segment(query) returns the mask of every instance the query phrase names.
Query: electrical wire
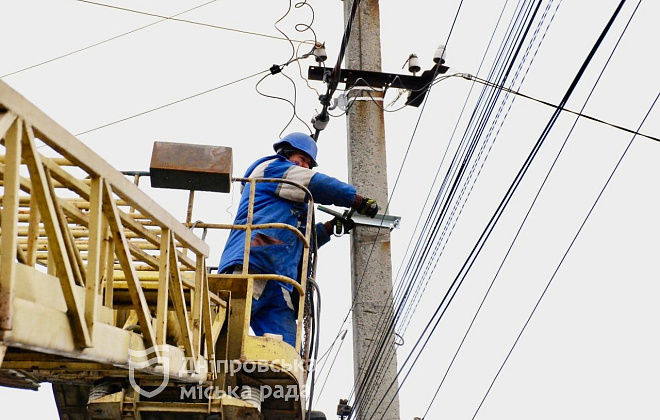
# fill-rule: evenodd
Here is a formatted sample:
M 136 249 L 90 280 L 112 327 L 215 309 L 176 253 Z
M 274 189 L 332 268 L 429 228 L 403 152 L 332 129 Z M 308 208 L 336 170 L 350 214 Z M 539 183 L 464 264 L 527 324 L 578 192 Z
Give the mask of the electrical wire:
M 440 255 L 442 255 L 456 225 L 457 220 L 460 216 L 468 200 L 486 161 L 503 125 L 506 120 L 515 100 L 515 96 L 509 103 L 508 108 L 490 144 L 485 156 L 482 160 L 481 156 L 489 141 L 503 107 L 509 98 L 508 93 L 500 103 L 500 108 L 483 143 L 480 151 L 472 166 L 471 170 L 468 176 L 468 182 L 472 177 L 478 161 L 482 162 L 465 199 L 462 199 L 467 186 L 467 182 L 464 183 L 460 194 L 453 207 L 447 223 L 445 223 L 442 236 L 445 236 L 448 227 L 454 217 L 457 207 L 461 201 L 463 203 L 454 221 L 441 249 L 439 247 L 442 241 L 438 242 L 434 250 L 431 259 L 436 261 L 433 267 L 434 270 Z M 525 53 L 512 80 L 511 85 L 515 84 L 522 68 L 538 35 L 539 30 L 543 25 L 554 0 L 547 2 L 546 8 L 538 24 Z M 527 64 L 527 68 L 519 84 L 521 87 L 524 82 L 538 52 L 553 21 L 558 9 L 561 4 L 560 0 L 550 20 L 546 26 L 544 34 L 539 42 L 533 55 Z M 413 295 L 413 302 L 409 307 L 403 317 L 402 324 L 402 331 L 405 332 L 408 324 L 406 321 L 415 313 L 409 309 L 416 307 L 418 300 Z M 428 280 L 424 282 L 424 286 L 416 290 L 416 294 L 421 298 L 428 284 Z M 439 256 L 435 256 L 439 251 Z M 421 293 L 417 292 L 421 289 Z
M 326 354 L 330 354 L 330 352 L 339 338 L 341 342 L 338 349 L 331 363 L 327 374 L 319 392 L 318 398 L 320 399 L 321 396 L 331 372 L 343 345 L 347 332 L 347 330 L 343 330 L 335 339 L 329 348 L 326 352 Z M 320 377 L 325 367 L 325 360 L 319 371 L 319 375 Z M 324 355 L 319 360 L 323 359 Z
M 432 192 L 434 188 L 448 152 L 451 144 L 452 144 L 462 118 L 467 106 L 470 97 L 475 84 L 473 83 L 470 88 L 462 107 L 451 135 L 444 152 L 430 188 L 422 208 L 426 210 Z M 410 253 L 410 248 L 416 233 L 417 233 L 423 215 L 420 213 L 405 252 L 404 255 L 404 261 Z M 507 0 L 501 10 L 495 26 L 495 30 L 499 27 L 500 22 L 509 0 Z M 495 35 L 495 31 L 493 31 L 492 33 L 485 51 L 489 50 Z M 477 70 L 478 74 L 483 65 L 487 54 L 484 53 Z M 396 276 L 397 280 L 404 278 L 401 274 L 401 269 L 404 265 L 400 265 Z M 418 239 L 415 249 L 418 249 L 420 243 Z M 423 237 L 420 234 L 419 238 Z M 412 260 L 412 257 L 407 260 Z M 429 222 L 427 221 L 425 225 Z
M 321 295 L 319 287 L 315 280 L 317 267 L 318 240 L 316 236 L 316 229 L 312 229 L 311 233 L 311 244 L 312 252 L 309 253 L 308 280 L 309 288 L 302 299 L 306 299 L 304 306 L 305 308 L 309 304 L 311 314 L 309 318 L 303 317 L 304 324 L 311 320 L 311 331 L 310 336 L 305 339 L 310 342 L 309 351 L 303 350 L 303 354 L 307 357 L 307 373 L 311 369 L 312 382 L 309 393 L 306 420 L 311 420 L 311 415 L 313 400 L 316 366 L 318 358 L 318 349 L 320 345 L 320 328 L 321 306 Z M 311 227 L 315 226 L 316 224 L 314 211 L 312 212 Z M 314 292 L 317 294 L 316 305 L 314 305 Z
M 404 158 L 404 165 L 405 163 L 405 156 Z M 394 189 L 396 189 L 396 184 L 395 187 Z M 346 322 L 346 319 L 343 321 Z M 460 9 L 459 7 L 459 11 L 460 13 Z M 414 139 L 414 135 L 413 133 L 413 137 Z M 350 311 L 349 309 L 349 313 L 350 315 Z M 372 340 L 372 344 L 374 343 Z M 457 14 L 458 16 L 458 11 Z M 402 166 L 403 168 L 403 163 Z M 355 404 L 354 407 L 355 409 Z M 412 142 L 412 139 L 411 140 Z M 389 206 L 389 203 L 388 204 Z M 355 304 L 355 301 L 354 302 Z M 348 318 L 348 315 L 347 316 Z
M 372 92 L 380 92 L 380 90 L 373 87 L 361 78 L 357 78 L 356 83 L 361 81 L 365 85 L 355 86 L 348 89 L 348 93 L 354 90 L 364 91 L 371 101 L 384 112 L 394 113 L 402 110 L 409 106 L 405 104 L 393 110 L 389 110 L 385 106 L 380 104 L 380 99 L 384 102 L 384 96 L 387 89 L 387 85 L 383 93 L 383 98 L 375 98 L 372 94 Z M 449 78 L 459 76 L 464 76 L 461 74 L 452 74 L 444 76 L 437 77 L 431 82 L 419 90 L 424 92 L 419 95 L 425 95 L 429 86 L 437 84 L 448 79 Z M 347 108 L 344 113 L 347 113 L 351 106 L 358 98 L 354 96 L 353 101 L 349 100 Z M 409 90 L 404 87 L 399 91 Z M 365 90 L 366 87 L 372 90 Z M 401 97 L 401 93 L 397 98 Z
M 324 364 L 326 362 L 325 358 L 331 354 L 331 351 L 335 343 L 339 341 L 339 340 L 343 340 L 347 332 L 347 330 L 342 330 L 344 331 L 340 331 L 326 351 L 319 357 L 318 361 L 324 360 Z M 323 367 L 323 364 L 319 370 L 319 374 L 322 371 Z
M 441 211 L 439 212 L 441 216 L 437 220 L 433 229 L 433 232 L 437 232 L 437 228 L 438 224 L 442 219 L 442 215 L 446 214 L 449 201 L 449 197 L 453 197 L 455 193 L 458 183 L 462 176 L 458 176 L 458 174 L 464 173 L 466 165 L 465 162 L 467 162 L 473 152 L 474 146 L 476 145 L 475 141 L 481 136 L 480 131 L 483 130 L 483 126 L 485 122 L 489 118 L 490 110 L 485 115 L 486 118 L 482 118 L 482 122 L 480 123 L 480 127 L 479 131 L 475 132 L 472 142 L 472 144 L 468 149 L 464 149 L 463 156 L 457 161 L 463 161 L 462 168 L 454 173 L 456 174 L 451 176 L 454 178 L 452 189 L 450 190 L 445 189 L 445 186 L 441 187 L 441 190 L 443 190 L 447 193 L 442 201 L 445 202 Z M 489 104 L 486 109 L 492 109 L 495 103 L 495 98 L 487 100 Z M 407 292 L 403 294 L 408 300 L 409 294 L 409 289 L 412 284 L 410 281 Z M 531 23 L 531 18 L 530 20 L 529 16 L 524 19 Z M 427 255 L 428 251 L 424 251 L 419 254 Z M 506 60 L 511 63 L 509 66 L 513 63 L 513 59 Z M 522 16 L 522 7 L 520 13 L 519 11 L 518 16 Z M 428 272 L 427 268 L 424 273 L 424 276 L 426 276 Z M 427 241 L 426 243 L 429 244 L 435 241 L 435 240 L 431 241 Z M 454 158 L 455 162 L 459 154 L 457 154 Z M 401 307 L 404 302 L 399 303 L 399 307 Z M 434 205 L 434 206 L 439 203 L 438 199 Z M 508 74 L 510 72 L 507 70 L 504 74 Z M 450 167 L 454 167 L 454 163 L 451 164 Z M 512 31 L 508 31 L 508 33 L 513 33 Z M 520 46 L 519 48 L 516 50 L 520 50 Z M 501 51 L 505 51 L 502 48 Z M 417 269 L 416 272 L 420 272 Z M 464 141 L 466 138 L 464 136 Z M 397 290 L 401 291 L 402 289 Z M 446 180 L 450 178 L 446 178 Z
M 622 131 L 652 140 L 660 142 L 660 138 L 646 134 L 612 123 L 606 121 L 583 113 L 583 112 L 574 111 L 569 109 L 563 108 L 563 111 L 576 115 L 579 117 L 612 127 Z M 456 74 L 468 80 L 473 80 L 484 85 L 503 90 L 510 93 L 542 104 L 554 108 L 558 108 L 558 105 L 524 94 L 518 91 L 512 90 L 505 87 L 494 84 L 488 81 L 469 74 Z
M 265 97 L 278 100 L 283 101 L 291 105 L 292 109 L 292 114 L 289 120 L 282 129 L 279 134 L 280 139 L 283 133 L 290 125 L 294 119 L 298 119 L 302 124 L 306 126 L 309 132 L 311 133 L 311 129 L 307 123 L 299 117 L 296 110 L 297 94 L 297 89 L 294 81 L 290 77 L 283 73 L 281 73 L 286 79 L 290 81 L 293 87 L 293 101 L 286 98 L 266 94 L 259 90 L 259 85 L 268 77 L 273 75 L 272 73 L 266 75 L 258 81 L 255 86 L 255 90 L 261 95 Z
M 302 34 L 308 31 L 312 32 L 313 40 L 308 42 L 313 43 L 314 47 L 315 47 L 319 44 L 316 33 L 313 28 L 313 26 L 315 19 L 315 10 L 310 4 L 305 1 L 299 2 L 294 5 L 295 8 L 303 8 L 301 7 L 306 6 L 310 9 L 311 17 L 309 24 L 299 23 L 294 26 L 294 29 L 298 32 Z M 299 45 L 303 45 L 300 42 Z
M 330 376 L 338 356 L 345 341 L 344 339 L 346 334 L 347 330 L 343 330 L 344 334 L 339 333 L 327 351 L 329 352 L 333 349 L 336 344 L 338 338 L 341 334 L 341 339 L 339 342 L 339 347 L 328 370 L 328 372 L 322 386 L 321 390 L 319 394 L 319 399 L 325 387 L 325 385 Z
M 451 296 L 445 307 L 435 321 L 433 327 L 413 362 L 413 366 L 425 348 L 443 316 L 482 249 L 496 224 L 528 169 L 555 123 L 561 111 L 557 109 L 552 116 L 514 180 L 478 240 L 475 246 L 461 268 L 441 302 L 415 345 L 415 349 L 440 310 L 451 291 Z M 561 103 L 562 108 L 575 89 L 578 83 L 616 18 L 625 0 L 622 0 L 583 63 L 563 97 Z M 404 383 L 410 372 L 409 370 L 403 379 Z M 393 386 L 396 381 L 393 381 L 386 392 Z M 397 394 L 403 384 L 397 389 Z M 404 364 L 408 362 L 410 355 Z M 383 402 L 384 396 L 379 403 Z
M 525 215 L 509 247 L 476 311 L 449 364 L 422 418 L 423 420 L 430 410 L 448 374 L 475 322 L 499 275 L 529 216 L 546 184 L 547 181 L 551 174 L 580 118 L 576 118 L 561 147 L 547 173 L 539 189 Z M 640 0 L 619 37 L 600 73 L 582 107 L 581 111 L 585 109 L 599 82 L 614 54 L 637 10 L 641 1 Z
M 317 283 L 310 279 L 309 283 L 312 288 L 312 297 L 316 292 L 316 312 L 313 317 L 313 321 L 314 339 L 315 343 L 313 351 L 313 362 L 311 376 L 311 385 L 309 389 L 308 407 L 306 417 L 307 420 L 311 420 L 311 415 L 314 397 L 316 366 L 318 358 L 318 345 L 320 341 L 320 330 L 321 308 L 321 294 Z M 312 300 L 312 306 L 314 301 Z
M 316 35 L 312 28 L 314 20 L 314 8 L 305 1 L 294 4 L 294 8 L 300 8 L 306 5 L 310 10 L 312 15 L 311 20 L 308 24 L 296 24 L 294 28 L 299 32 L 311 31 L 314 36 L 314 47 L 307 53 L 297 57 L 298 50 L 302 43 L 299 43 L 298 48 L 294 46 L 293 42 L 285 32 L 278 27 L 278 24 L 284 20 L 291 12 L 292 2 L 289 0 L 287 11 L 274 24 L 275 29 L 283 35 L 289 42 L 292 49 L 292 53 L 287 62 L 281 65 L 275 65 L 271 67 L 271 74 L 265 76 L 256 83 L 255 89 L 258 93 L 265 97 L 284 101 L 290 104 L 293 108 L 291 117 L 279 133 L 280 138 L 295 119 L 299 120 L 307 129 L 311 134 L 312 128 L 297 114 L 297 90 L 295 82 L 287 75 L 281 71 L 291 63 L 297 62 L 300 71 L 302 71 L 299 61 L 312 55 L 317 44 Z M 268 95 L 259 90 L 259 84 L 267 77 L 271 75 L 281 74 L 290 81 L 293 87 L 293 101 L 277 96 Z
M 77 133 L 76 136 L 80 136 L 95 131 L 141 116 L 177 104 L 229 86 L 265 73 L 270 70 L 263 70 L 245 77 L 221 85 L 175 101 L 129 116 L 109 123 L 104 124 L 88 130 Z
M 197 9 L 218 1 L 216 0 L 212 0 L 202 4 L 162 19 L 144 26 L 139 27 L 130 31 L 121 34 L 90 45 L 70 52 L 24 68 L 0 76 L 0 79 L 26 71 L 55 61 L 75 54 L 109 42 L 114 40 L 139 31 L 163 22 Z
M 206 23 L 175 18 L 147 12 L 105 4 L 88 0 L 74 0 L 82 3 L 86 3 L 90 4 L 124 11 L 168 20 L 201 26 L 206 27 L 234 32 L 249 35 L 259 36 L 261 37 L 279 40 L 292 41 L 290 38 L 283 38 L 271 35 L 232 28 Z M 302 41 L 292 40 L 296 42 L 304 43 L 308 41 Z
M 304 80 L 308 88 L 314 92 L 316 96 L 320 96 L 320 92 L 314 87 L 309 83 L 309 79 L 303 75 L 303 71 L 302 66 L 300 63 L 300 60 L 296 61 L 296 62 L 298 66 L 300 79 Z M 301 45 L 303 45 L 304 44 L 299 44 L 296 50 L 296 56 L 300 56 L 299 51 Z M 324 62 L 321 61 L 318 66 L 325 67 Z M 311 53 L 305 56 L 306 57 L 310 55 L 314 55 L 314 50 L 313 48 Z M 315 46 L 319 44 L 317 43 L 316 43 Z M 315 37 L 316 39 L 316 34 Z
M 351 11 L 343 36 L 337 60 L 333 69 L 332 75 L 327 81 L 327 87 L 326 94 L 320 97 L 323 108 L 319 115 L 320 119 L 329 118 L 328 111 L 331 99 L 338 86 L 341 66 L 350 36 L 352 25 L 360 5 L 360 0 L 353 0 Z M 316 140 L 317 142 L 322 128 L 318 128 L 317 127 L 312 137 Z
M 213 0 L 169 17 L 105 4 L 86 0 L 75 0 L 77 1 L 141 14 L 156 17 L 163 18 L 161 20 L 100 42 L 64 55 L 5 75 L 0 78 L 5 77 L 32 68 L 42 65 L 110 41 L 167 20 L 171 20 L 199 24 L 205 26 L 209 26 L 221 29 L 230 29 L 222 27 L 179 19 L 176 19 L 172 16 L 177 16 L 217 1 Z M 104 128 L 177 104 L 231 85 L 267 72 L 267 70 L 265 70 L 237 80 L 160 106 L 84 131 L 77 133 L 76 136 L 80 136 Z M 293 115 L 289 123 L 295 118 L 299 120 L 312 132 L 307 123 L 298 116 L 295 110 L 295 84 L 291 78 L 285 75 L 291 82 L 294 86 L 294 103 L 283 98 L 266 95 L 259 91 L 257 86 L 255 90 L 264 96 L 289 102 L 293 106 L 294 110 Z M 273 66 L 270 70 L 272 74 L 274 67 L 278 67 L 280 72 L 283 68 L 294 62 L 307 57 L 313 53 L 313 47 L 310 52 L 300 57 L 295 58 L 291 58 L 285 63 L 279 66 Z M 301 45 L 311 41 L 294 41 L 281 31 L 286 38 L 276 38 L 287 40 L 293 47 L 293 42 L 297 42 Z M 301 24 L 311 30 L 311 24 Z M 305 5 L 307 2 L 302 2 L 295 5 Z M 284 131 L 289 124 L 286 125 L 280 134 Z M 313 45 L 316 45 L 316 41 L 312 41 Z M 263 77 L 257 84 L 258 85 L 263 80 Z M 240 32 L 249 33 L 244 31 L 234 30 Z M 312 11 L 313 16 L 313 8 L 308 5 Z
M 500 374 L 510 357 L 521 337 L 539 306 L 543 298 L 546 294 L 555 277 L 583 229 L 596 206 L 600 200 L 605 190 L 611 181 L 620 165 L 631 147 L 636 136 L 634 133 L 632 137 L 598 195 L 594 203 L 587 214 L 556 268 L 538 300 L 537 301 L 530 314 L 500 367 L 497 372 L 472 418 L 475 418 L 490 392 Z M 660 91 L 645 115 L 637 130 L 639 131 L 652 111 L 660 97 Z
M 314 54 L 314 49 L 318 43 L 315 32 L 312 27 L 314 23 L 314 8 L 305 1 L 296 3 L 294 7 L 298 9 L 307 6 L 311 13 L 311 18 L 309 23 L 299 23 L 294 26 L 295 30 L 301 33 L 311 31 L 314 37 L 313 43 L 314 47 L 307 53 L 297 57 L 299 47 L 304 44 L 299 43 L 297 49 L 294 45 L 293 42 L 285 32 L 278 27 L 278 24 L 283 21 L 291 12 L 292 1 L 289 0 L 286 13 L 279 18 L 273 26 L 280 33 L 288 40 L 291 47 L 291 55 L 286 63 L 278 67 L 276 72 L 271 67 L 271 74 L 275 75 L 280 73 L 290 81 L 293 88 L 293 101 L 283 98 L 264 94 L 258 89 L 258 85 L 265 79 L 263 77 L 254 88 L 262 95 L 269 98 L 282 100 L 291 104 L 293 111 L 290 119 L 280 132 L 280 138 L 295 119 L 301 122 L 311 134 L 312 129 L 307 122 L 300 118 L 297 111 L 297 90 L 295 82 L 288 76 L 281 71 L 290 64 L 296 62 L 302 78 L 302 69 L 300 65 L 300 60 L 308 57 Z M 311 88 L 308 81 L 307 86 Z
M 452 190 L 456 190 L 455 189 L 458 184 L 457 183 L 459 178 L 456 178 L 456 180 L 454 183 L 454 188 L 453 186 Z M 374 352 L 377 354 L 381 354 L 382 353 L 378 351 Z M 449 196 L 453 195 L 453 194 L 450 190 Z M 442 213 L 443 215 L 445 212 L 445 210 L 443 210 Z M 359 397 L 356 397 L 356 401 L 358 398 Z M 374 342 L 376 341 L 372 341 L 372 343 Z M 375 381 L 371 381 L 372 383 Z M 469 153 L 468 155 L 465 156 L 469 156 Z M 355 403 L 354 406 L 356 405 Z M 492 103 L 492 100 L 491 101 Z M 445 206 L 446 208 L 446 205 Z
M 281 22 L 288 16 L 291 11 L 292 4 L 291 0 L 288 0 L 288 7 L 286 13 L 279 18 L 273 25 L 276 30 L 281 34 L 283 35 L 290 45 L 291 49 L 291 55 L 287 61 L 291 61 L 295 56 L 296 49 L 293 43 L 286 33 L 279 28 L 278 25 Z
M 500 129 L 506 119 L 514 100 L 509 102 L 509 106 L 502 119 L 493 140 L 489 140 L 493 133 L 508 97 L 507 95 L 500 103 L 500 107 L 482 144 L 481 149 L 474 159 L 469 173 L 456 200 L 449 216 L 444 225 L 442 233 L 434 248 L 423 276 L 422 285 L 416 287 L 411 303 L 407 307 L 401 319 L 397 319 L 401 334 L 405 333 L 411 316 L 415 311 L 419 300 L 424 293 L 430 275 L 435 269 L 452 233 L 469 197 L 494 144 Z M 552 4 L 551 0 L 546 6 L 545 10 L 528 45 L 527 49 L 520 63 L 511 83 L 515 84 L 519 74 L 534 43 L 540 29 L 543 25 L 548 12 Z M 527 65 L 527 69 L 520 82 L 521 86 L 542 43 L 543 39 L 537 45 L 535 53 Z M 473 174 L 479 162 L 482 162 L 475 177 Z M 389 360 L 393 359 L 395 353 L 390 350 Z M 546 33 L 552 22 L 552 18 L 546 27 Z M 457 208 L 462 201 L 461 209 L 457 213 Z M 482 158 L 487 145 L 489 145 L 484 157 Z M 468 184 L 472 185 L 466 194 Z M 447 229 L 451 223 L 451 228 L 447 234 Z M 375 381 L 380 382 L 377 374 Z M 470 181 L 474 176 L 474 180 Z
M 443 184 L 440 188 L 440 191 L 431 211 L 431 215 L 437 211 L 434 210 L 440 201 L 446 201 L 452 194 L 447 194 L 446 192 L 447 190 L 446 183 L 449 178 L 455 178 L 457 175 L 456 169 L 453 170 L 454 175 L 452 175 L 452 169 L 450 169 L 447 176 L 443 182 Z M 459 151 L 455 156 L 449 168 L 457 168 L 457 162 L 465 158 L 460 156 L 465 156 L 465 151 L 464 146 L 459 146 Z M 490 112 L 489 111 L 479 118 L 484 121 L 489 118 Z M 473 122 L 475 117 L 475 113 L 473 113 L 470 124 L 467 126 L 474 126 Z M 489 100 L 489 104 L 486 109 L 492 108 L 493 100 Z M 479 100 L 478 104 L 483 102 L 484 98 L 484 92 L 482 92 L 482 96 Z M 475 132 L 472 134 L 473 138 L 478 138 L 479 132 Z M 410 266 L 406 270 L 406 272 L 403 277 L 406 277 L 409 272 L 408 270 Z M 462 144 L 465 144 L 466 137 L 465 135 L 463 141 L 462 139 Z M 437 199 L 443 196 L 441 195 L 445 191 L 444 197 L 440 200 Z M 432 241 L 424 240 L 421 242 L 428 243 L 432 242 Z M 425 255 L 428 253 L 425 251 L 419 254 Z M 400 287 L 398 291 L 399 293 L 402 289 Z M 406 296 L 409 294 L 405 293 L 402 295 Z M 463 148 L 464 152 L 461 152 L 461 148 Z M 420 235 L 420 240 L 424 236 Z M 455 133 L 457 127 L 455 127 L 454 132 Z M 442 210 L 441 214 L 446 211 Z M 499 25 L 499 18 L 498 20 L 498 27 Z M 409 262 L 414 259 L 413 257 Z M 503 13 L 504 9 L 503 7 L 502 11 Z M 491 37 L 491 43 L 492 41 L 492 35 Z M 500 17 L 501 20 L 501 14 Z M 482 61 L 483 64 L 483 58 Z M 437 179 L 437 173 L 436 176 Z

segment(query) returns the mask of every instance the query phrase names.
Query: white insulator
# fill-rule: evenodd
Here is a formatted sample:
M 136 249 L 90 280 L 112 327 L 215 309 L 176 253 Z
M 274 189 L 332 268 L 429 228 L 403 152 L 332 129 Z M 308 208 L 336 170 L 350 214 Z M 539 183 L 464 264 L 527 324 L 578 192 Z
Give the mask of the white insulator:
M 317 62 L 323 62 L 327 60 L 327 54 L 325 49 L 324 44 L 317 43 L 315 46 L 314 51 L 313 53 Z
M 439 45 L 434 55 L 433 60 L 436 63 L 441 64 L 441 65 L 445 63 L 446 58 L 446 54 L 445 45 L 441 44 L 442 45 Z
M 420 71 L 421 69 L 419 58 L 414 54 L 410 54 L 408 61 L 408 70 L 412 73 L 414 74 Z
M 255 387 L 243 386 L 240 394 L 241 400 L 251 404 L 261 412 L 261 408 L 262 396 L 260 389 Z

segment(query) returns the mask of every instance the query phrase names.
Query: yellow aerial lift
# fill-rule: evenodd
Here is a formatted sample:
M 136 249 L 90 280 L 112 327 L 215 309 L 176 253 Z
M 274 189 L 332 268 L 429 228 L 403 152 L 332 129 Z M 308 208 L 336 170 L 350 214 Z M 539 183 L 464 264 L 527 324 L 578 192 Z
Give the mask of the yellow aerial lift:
M 247 273 L 226 275 L 210 274 L 206 268 L 209 246 L 192 233 L 190 219 L 182 224 L 139 189 L 135 182 L 115 169 L 15 91 L 0 81 L 0 166 L 2 199 L 0 242 L 0 386 L 36 389 L 40 382 L 52 382 L 60 419 L 89 419 L 282 419 L 325 418 L 319 413 L 307 413 L 305 389 L 313 336 L 307 274 L 314 272 L 313 211 L 309 212 L 305 235 L 285 224 L 252 225 L 251 218 L 242 226 L 212 224 L 194 225 L 208 229 L 294 229 L 304 245 L 301 279 Z M 295 348 L 276 337 L 256 337 L 248 334 L 252 291 L 254 279 L 291 282 L 299 294 L 298 328 Z M 194 190 L 207 179 L 227 190 L 231 181 L 231 149 L 198 147 L 192 152 L 206 154 L 225 164 L 200 170 L 192 165 L 169 166 L 167 151 L 182 145 L 156 144 L 151 162 L 156 185 Z M 238 179 L 251 184 L 276 180 Z M 249 243 L 245 243 L 245 261 L 249 259 Z M 189 213 L 194 202 L 191 191 Z M 308 192 L 310 209 L 314 206 Z

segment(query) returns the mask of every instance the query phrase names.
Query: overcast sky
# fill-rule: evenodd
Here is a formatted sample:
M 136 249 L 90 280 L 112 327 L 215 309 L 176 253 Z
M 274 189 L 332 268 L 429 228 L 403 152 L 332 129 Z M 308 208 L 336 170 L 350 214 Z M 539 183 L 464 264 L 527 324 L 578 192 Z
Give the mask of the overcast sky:
M 563 113 L 556 124 L 401 391 L 401 417 L 408 420 L 424 414 L 473 317 L 564 140 L 571 135 L 426 418 L 506 418 L 659 418 L 660 339 L 658 329 L 660 202 L 658 191 L 660 143 L 645 137 L 635 138 L 583 228 L 583 222 L 633 137 L 630 133 L 594 121 L 580 120 L 571 133 L 575 115 Z M 272 25 L 287 12 L 288 1 L 216 1 L 178 17 L 209 26 L 177 21 L 158 22 L 159 18 L 72 0 L 0 0 L 0 26 L 5 34 L 0 61 L 0 78 L 75 135 L 119 170 L 147 170 L 154 140 L 229 146 L 234 150 L 234 174 L 239 177 L 253 160 L 268 153 L 282 131 L 307 131 L 304 124 L 293 117 L 289 103 L 261 95 L 254 87 L 265 73 L 251 77 L 306 51 L 306 43 L 297 52 Z M 417 219 L 425 220 L 424 201 L 439 190 L 434 180 L 446 148 L 453 155 L 483 86 L 452 76 L 434 86 L 424 108 L 403 107 L 403 98 L 385 115 L 391 214 L 403 217 L 402 226 L 391 234 L 394 275 L 406 260 L 406 248 L 416 237 Z M 555 110 L 523 97 L 509 97 L 493 129 L 459 209 L 464 208 L 441 255 L 430 267 L 432 275 L 407 329 L 398 359 L 403 362 Z M 619 1 L 545 0 L 539 14 L 548 11 L 514 87 L 530 97 L 558 104 Z M 583 113 L 636 131 L 660 90 L 657 75 L 660 4 L 645 0 L 638 8 Z M 405 73 L 404 64 L 409 54 L 415 52 L 426 70 L 438 45 L 447 41 L 460 1 L 381 1 L 381 40 L 384 72 Z M 340 330 L 350 330 L 316 407 L 333 419 L 338 400 L 349 396 L 353 384 L 349 310 L 350 304 L 349 239 L 337 237 L 320 254 L 318 279 L 323 296 L 321 353 L 326 350 Z M 467 73 L 486 79 L 516 6 L 526 1 L 464 1 L 447 45 L 448 74 Z M 297 86 L 280 74 L 267 77 L 257 88 L 264 94 L 296 102 L 297 113 L 306 124 L 320 109 L 317 92 L 307 87 L 295 62 L 284 70 Z M 639 1 L 628 1 L 566 106 L 579 112 Z M 319 140 L 319 171 L 347 180 L 345 117 L 333 118 Z M 336 61 L 343 28 L 343 2 L 310 0 L 317 39 L 326 43 L 330 67 Z M 230 223 L 238 201 L 238 194 L 198 194 L 193 219 L 213 223 Z M 27 405 L 42 410 L 41 419 L 57 419 L 49 387 L 37 393 L 0 389 L 0 406 L 18 415 Z M 201 5 L 204 1 L 109 1 L 105 3 L 167 17 Z M 311 40 L 312 34 L 295 32 L 295 24 L 309 24 L 310 9 L 305 6 L 293 9 L 278 27 L 294 40 Z M 178 218 L 184 221 L 186 193 L 150 189 L 144 188 Z M 660 109 L 654 108 L 640 132 L 660 138 Z M 548 289 L 489 393 L 490 386 L 549 281 Z M 209 233 L 210 265 L 216 265 L 225 239 Z M 303 76 L 313 59 L 300 61 Z M 318 81 L 309 84 L 320 92 L 326 88 Z M 385 104 L 395 99 L 396 92 L 389 92 Z

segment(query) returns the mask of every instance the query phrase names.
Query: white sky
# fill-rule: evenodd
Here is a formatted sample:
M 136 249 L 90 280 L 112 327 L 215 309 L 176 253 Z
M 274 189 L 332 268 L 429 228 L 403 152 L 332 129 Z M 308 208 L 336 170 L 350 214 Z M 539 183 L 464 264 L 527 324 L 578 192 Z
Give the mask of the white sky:
M 660 336 L 658 330 L 660 200 L 658 194 L 660 143 L 637 137 L 567 257 L 478 414 L 477 418 L 658 418 Z M 75 135 L 229 83 L 288 61 L 292 48 L 284 41 L 170 20 L 70 56 L 4 78 L 6 82 Z M 525 322 L 631 137 L 627 132 L 582 120 L 574 131 L 427 418 L 471 418 Z M 235 175 L 240 176 L 249 162 L 268 153 L 292 115 L 289 104 L 258 95 L 254 87 L 260 76 L 82 135 L 78 138 L 119 170 L 147 170 L 154 140 L 230 146 L 234 149 Z M 391 213 L 403 217 L 403 226 L 392 234 L 393 267 L 396 275 L 429 191 L 436 195 L 432 182 L 455 125 L 460 124 L 451 151 L 465 128 L 466 118 L 457 120 L 471 86 L 464 78 L 450 78 L 434 86 L 403 168 L 402 163 L 421 109 L 408 107 L 386 116 Z M 401 392 L 401 419 L 423 415 L 461 339 L 575 117 L 566 114 L 560 118 Z M 398 356 L 402 363 L 553 112 L 551 108 L 517 97 L 511 108 L 457 225 L 410 324 Z M 0 60 L 0 77 L 155 22 L 157 18 L 70 0 L 0 0 L 0 27 L 5 35 Z M 656 76 L 659 3 L 643 1 L 584 113 L 636 130 L 660 89 Z M 619 1 L 553 1 L 550 13 L 561 4 L 520 90 L 531 96 L 557 104 Z M 381 1 L 383 72 L 400 73 L 409 53 L 416 53 L 426 69 L 437 46 L 446 41 L 459 1 Z M 505 0 L 465 1 L 448 45 L 447 62 L 453 72 L 476 74 Z M 337 239 L 321 251 L 318 277 L 323 295 L 321 354 L 342 327 L 350 303 L 349 240 Z M 217 1 L 179 18 L 279 37 L 272 24 L 287 11 L 288 1 Z M 319 171 L 346 180 L 345 119 L 334 118 L 319 140 Z M 316 407 L 333 419 L 338 399 L 347 397 L 352 387 L 352 361 L 348 337 Z M 326 42 L 330 66 L 334 65 L 343 29 L 342 1 L 313 1 L 317 39 Z M 638 1 L 628 2 L 566 107 L 579 110 Z M 29 403 L 43 420 L 57 418 L 49 387 L 37 393 L 0 389 L 0 407 L 18 415 Z M 239 199 L 234 195 L 198 194 L 194 220 L 228 223 Z M 192 1 L 111 1 L 107 4 L 170 16 L 203 3 Z M 316 93 L 305 87 L 294 63 L 285 72 L 297 82 L 297 112 L 305 122 L 320 110 Z M 150 191 L 162 205 L 183 221 L 187 194 L 170 190 Z M 261 92 L 294 100 L 291 83 L 280 75 L 267 78 L 260 86 Z M 309 10 L 300 7 L 279 26 L 294 40 L 311 39 L 292 30 L 295 23 L 308 23 Z M 223 245 L 223 237 L 209 233 L 210 265 L 216 265 Z M 660 137 L 660 110 L 656 108 L 640 131 Z M 478 76 L 485 78 L 504 33 L 500 28 Z M 482 86 L 476 85 L 465 114 L 469 115 Z M 509 22 L 515 1 L 505 8 L 503 21 Z M 286 131 L 305 131 L 296 120 Z M 303 75 L 313 60 L 302 61 Z M 309 83 L 322 92 L 326 88 L 318 82 Z

